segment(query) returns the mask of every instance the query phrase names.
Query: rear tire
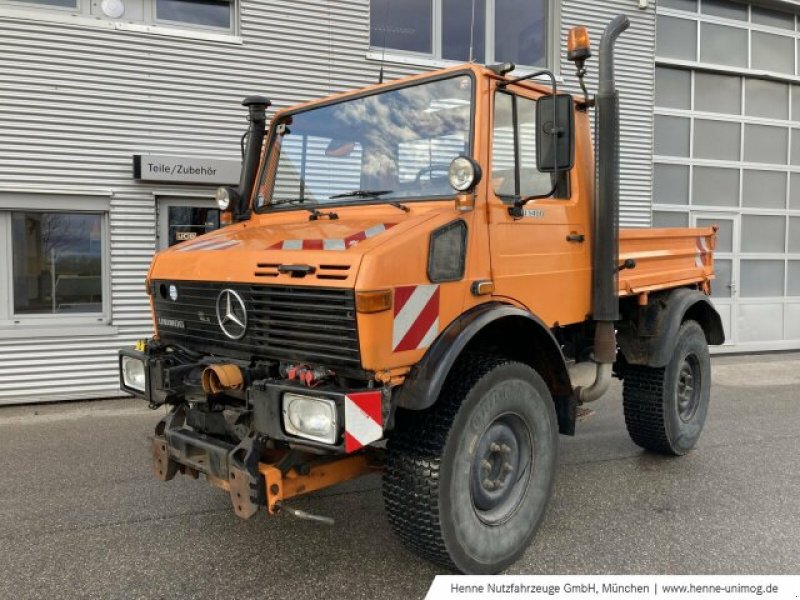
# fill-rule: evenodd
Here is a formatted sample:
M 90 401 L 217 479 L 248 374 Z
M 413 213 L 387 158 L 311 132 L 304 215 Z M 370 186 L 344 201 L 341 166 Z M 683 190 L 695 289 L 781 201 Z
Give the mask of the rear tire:
M 543 518 L 552 490 L 557 458 L 558 430 L 553 400 L 542 378 L 530 366 L 497 357 L 470 356 L 460 360 L 449 376 L 437 403 L 426 411 L 398 411 L 396 426 L 389 439 L 383 486 L 384 502 L 390 524 L 403 542 L 415 553 L 443 566 L 469 574 L 491 574 L 499 572 L 515 562 L 528 546 Z
M 694 447 L 702 431 L 706 419 L 710 396 L 711 371 L 708 347 L 704 332 L 697 322 L 690 320 L 681 325 L 670 361 L 665 367 L 657 368 L 629 364 L 625 369 L 623 393 L 625 421 L 628 431 L 633 441 L 642 448 L 663 454 L 684 455 Z

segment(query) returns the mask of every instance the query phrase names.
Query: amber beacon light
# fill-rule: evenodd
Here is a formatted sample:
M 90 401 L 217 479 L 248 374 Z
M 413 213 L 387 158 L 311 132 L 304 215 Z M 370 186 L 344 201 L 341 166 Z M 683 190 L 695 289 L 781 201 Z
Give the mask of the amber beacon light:
M 591 57 L 591 46 L 590 39 L 587 27 L 583 26 L 578 26 L 571 29 L 568 36 L 567 53 L 568 60 L 575 62 L 582 62 Z

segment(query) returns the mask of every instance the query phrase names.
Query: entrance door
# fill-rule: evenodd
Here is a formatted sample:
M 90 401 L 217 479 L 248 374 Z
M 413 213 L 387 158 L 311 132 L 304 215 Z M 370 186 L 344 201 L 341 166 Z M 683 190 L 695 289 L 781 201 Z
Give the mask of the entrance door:
M 740 215 L 727 213 L 713 213 L 695 212 L 691 214 L 692 226 L 697 227 L 706 227 L 715 226 L 719 227 L 716 248 L 714 252 L 714 261 L 715 279 L 712 283 L 712 300 L 722 319 L 726 337 L 726 345 L 734 345 L 737 341 L 737 329 L 736 325 L 738 317 L 737 302 L 739 295 L 737 286 L 739 279 L 739 260 L 737 256 L 740 246 Z
M 186 198 L 165 198 L 161 197 L 158 201 L 158 248 L 161 250 L 181 242 L 190 240 L 220 227 L 220 212 L 214 200 L 210 199 Z

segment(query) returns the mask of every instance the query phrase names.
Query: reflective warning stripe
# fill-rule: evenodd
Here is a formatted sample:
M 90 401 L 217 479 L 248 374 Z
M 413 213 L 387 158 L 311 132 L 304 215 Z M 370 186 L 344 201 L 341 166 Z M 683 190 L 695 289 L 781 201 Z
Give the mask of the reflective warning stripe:
M 697 237 L 696 243 L 697 251 L 695 261 L 696 266 L 701 268 L 706 266 L 706 257 L 709 252 L 709 250 L 706 238 L 703 236 Z
M 298 239 L 284 240 L 273 245 L 268 249 L 293 250 L 322 250 L 343 251 L 358 244 L 360 242 L 371 238 L 381 234 L 395 226 L 395 222 L 376 225 L 343 238 L 311 239 Z
M 180 248 L 179 251 L 183 252 L 202 251 L 220 250 L 239 245 L 242 242 L 235 240 L 207 240 L 199 242 Z
M 395 289 L 393 333 L 393 351 L 398 352 L 426 348 L 430 346 L 437 337 L 439 328 L 440 289 L 438 285 L 413 286 L 399 287 Z
M 383 438 L 382 395 L 380 391 L 350 393 L 346 395 L 344 408 L 345 418 L 345 449 L 347 453 L 352 453 L 367 445 Z

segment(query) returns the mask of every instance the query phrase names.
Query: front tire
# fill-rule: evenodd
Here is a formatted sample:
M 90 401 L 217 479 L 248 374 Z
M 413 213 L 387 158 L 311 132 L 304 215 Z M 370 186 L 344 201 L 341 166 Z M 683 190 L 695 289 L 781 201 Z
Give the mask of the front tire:
M 705 423 L 710 397 L 711 372 L 709 351 L 704 332 L 697 322 L 690 320 L 681 325 L 670 361 L 665 367 L 657 368 L 635 365 L 625 367 L 623 393 L 625 421 L 631 439 L 642 448 L 664 454 L 685 455 L 695 446 Z
M 528 365 L 496 357 L 471 356 L 461 360 L 450 375 L 437 403 L 426 411 L 398 411 L 396 426 L 389 440 L 383 484 L 384 503 L 393 529 L 411 550 L 438 564 L 470 574 L 491 574 L 499 572 L 515 562 L 528 546 L 542 520 L 552 491 L 557 459 L 558 431 L 553 401 L 544 380 Z

